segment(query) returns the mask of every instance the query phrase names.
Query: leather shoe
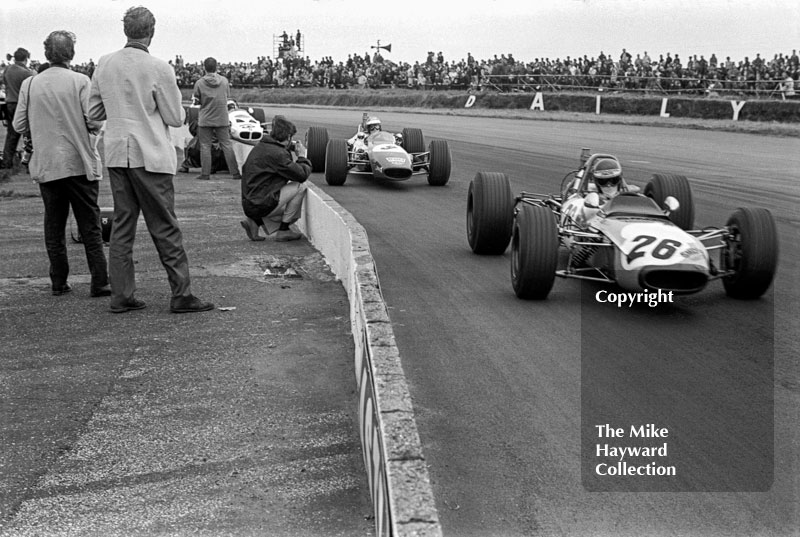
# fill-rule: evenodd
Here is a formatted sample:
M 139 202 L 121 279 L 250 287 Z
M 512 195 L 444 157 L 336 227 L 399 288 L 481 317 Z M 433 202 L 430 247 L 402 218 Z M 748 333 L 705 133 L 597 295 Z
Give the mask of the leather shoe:
M 170 309 L 172 313 L 187 313 L 209 311 L 214 309 L 214 304 L 209 302 L 205 302 L 192 295 L 185 297 L 174 298 L 171 300 Z
M 240 221 L 241 226 L 243 227 L 248 237 L 252 241 L 264 241 L 266 237 L 259 236 L 258 231 L 258 225 L 253 221 L 248 218 L 248 219 Z
M 146 303 L 142 301 L 135 298 L 131 298 L 126 302 L 121 305 L 110 305 L 110 312 L 115 313 L 122 313 L 133 310 L 137 310 L 142 309 L 146 307 Z
M 109 283 L 107 285 L 96 288 L 92 288 L 90 291 L 90 297 L 103 297 L 111 295 L 111 287 Z
M 178 171 L 182 173 L 187 173 L 189 172 L 189 168 L 185 166 L 181 166 Z
M 194 178 L 197 180 L 210 180 L 210 176 L 206 175 L 200 175 Z
M 284 242 L 298 240 L 302 238 L 302 234 L 298 231 L 294 231 L 290 229 L 291 230 L 278 230 L 276 236 L 276 242 Z
M 72 287 L 67 283 L 59 286 L 52 286 L 52 296 L 60 296 L 68 293 L 72 291 Z

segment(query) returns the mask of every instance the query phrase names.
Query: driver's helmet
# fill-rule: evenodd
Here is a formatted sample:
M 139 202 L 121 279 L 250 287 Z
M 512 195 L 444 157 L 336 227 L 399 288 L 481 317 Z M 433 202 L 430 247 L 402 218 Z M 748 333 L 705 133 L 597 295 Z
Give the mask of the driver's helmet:
M 366 131 L 369 135 L 374 132 L 382 130 L 381 123 L 380 119 L 374 116 L 368 118 L 365 124 Z
M 234 110 L 238 109 L 237 103 L 236 102 L 232 100 L 228 100 L 227 103 L 227 109 L 229 112 Z
M 605 196 L 611 196 L 617 194 L 622 178 L 622 171 L 620 165 L 616 160 L 608 158 L 602 158 L 593 164 L 591 172 L 592 177 L 600 192 Z

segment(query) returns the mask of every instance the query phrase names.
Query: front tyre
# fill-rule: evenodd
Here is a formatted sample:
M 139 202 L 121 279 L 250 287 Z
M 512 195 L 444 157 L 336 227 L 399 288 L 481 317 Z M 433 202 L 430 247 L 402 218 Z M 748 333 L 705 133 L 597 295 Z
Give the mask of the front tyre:
M 329 139 L 327 128 L 311 126 L 308 130 L 306 135 L 307 157 L 311 162 L 313 172 L 320 172 L 324 171 L 325 167 L 326 150 Z
M 511 243 L 511 273 L 512 283 L 516 296 L 522 299 L 545 299 L 553 287 L 557 267 L 559 242 L 556 222 L 551 210 L 545 207 L 523 204 L 519 205 L 519 210 L 514 219 Z
M 327 184 L 334 186 L 340 186 L 344 184 L 346 180 L 348 172 L 348 152 L 346 139 L 332 139 L 327 142 L 325 161 L 325 177 Z
M 504 253 L 511 237 L 513 218 L 513 207 L 514 201 L 508 178 L 504 173 L 492 172 L 478 172 L 469 185 L 467 205 L 467 236 L 469 244 L 474 253 L 482 255 L 500 255 Z
M 727 224 L 729 235 L 722 257 L 723 271 L 733 270 L 733 274 L 723 277 L 723 285 L 728 296 L 741 299 L 754 299 L 763 295 L 772 283 L 777 266 L 779 248 L 776 225 L 771 213 L 766 209 L 739 208 L 730 215 Z
M 684 230 L 689 230 L 693 229 L 694 223 L 695 211 L 691 187 L 686 177 L 681 175 L 663 174 L 654 174 L 650 182 L 645 186 L 644 195 L 653 199 L 659 207 L 664 207 L 664 200 L 670 196 L 674 197 L 680 204 L 678 210 L 670 213 L 669 218 L 674 224 Z
M 451 171 L 451 154 L 446 140 L 433 140 L 429 145 L 430 158 L 428 180 L 429 185 L 434 186 L 442 186 L 446 185 L 449 179 Z

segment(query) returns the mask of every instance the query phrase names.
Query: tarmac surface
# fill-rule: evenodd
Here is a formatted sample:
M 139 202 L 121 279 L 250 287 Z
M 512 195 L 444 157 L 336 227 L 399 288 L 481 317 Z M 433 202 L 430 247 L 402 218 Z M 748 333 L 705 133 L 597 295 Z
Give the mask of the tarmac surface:
M 194 180 L 199 170 L 175 176 L 176 208 L 189 258 L 194 294 L 217 305 L 210 313 L 170 314 L 168 281 L 141 218 L 135 245 L 138 297 L 148 304 L 144 310 L 110 314 L 108 298 L 89 298 L 89 276 L 82 245 L 67 238 L 73 291 L 61 297 L 51 296 L 43 234 L 43 207 L 37 186 L 23 173 L 0 185 L 0 370 L 0 536 L 300 535 L 373 535 L 374 522 L 358 434 L 357 397 L 347 294 L 322 257 L 306 240 L 249 242 L 242 228 L 239 184 L 226 174 L 213 175 L 210 181 Z M 101 184 L 100 207 L 113 206 L 107 178 Z

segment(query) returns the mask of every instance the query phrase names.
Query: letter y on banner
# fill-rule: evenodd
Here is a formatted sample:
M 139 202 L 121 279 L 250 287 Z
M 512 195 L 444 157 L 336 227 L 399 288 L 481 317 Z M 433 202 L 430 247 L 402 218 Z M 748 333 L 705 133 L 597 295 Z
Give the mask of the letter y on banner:
M 736 102 L 738 101 L 730 101 L 733 109 L 733 116 L 732 120 L 737 122 L 739 118 L 739 114 L 743 107 L 746 103 L 746 101 Z

